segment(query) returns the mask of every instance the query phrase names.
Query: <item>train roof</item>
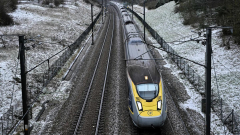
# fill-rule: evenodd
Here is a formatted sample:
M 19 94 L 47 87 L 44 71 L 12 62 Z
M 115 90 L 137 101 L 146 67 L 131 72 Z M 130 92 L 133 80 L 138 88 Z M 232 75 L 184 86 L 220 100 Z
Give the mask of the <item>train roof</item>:
M 128 54 L 127 69 L 132 80 L 135 85 L 139 84 L 148 83 L 159 83 L 160 79 L 160 75 L 158 72 L 153 59 L 152 58 L 149 53 L 146 44 L 142 42 L 140 44 L 140 42 L 135 44 L 134 43 L 130 44 L 127 45 Z M 147 77 L 149 79 L 146 79 L 146 75 Z M 134 38 L 137 39 L 139 38 Z
M 128 12 L 124 12 L 123 11 L 122 16 L 129 16 Z
M 150 59 L 150 56 L 147 54 L 143 54 L 146 52 L 147 52 L 145 45 L 142 41 L 141 38 L 137 37 L 133 38 L 132 37 L 129 41 L 128 46 L 128 55 L 129 57 L 127 58 L 132 59 Z
M 126 33 L 129 34 L 133 33 L 137 33 L 137 29 L 135 28 L 134 24 L 130 24 L 132 23 L 125 25 Z
M 125 24 L 128 24 L 133 23 L 131 18 L 129 17 L 131 16 L 126 15 L 124 17 L 123 15 L 123 20 Z
M 152 64 L 151 66 L 147 64 L 145 65 L 146 64 L 137 65 L 133 64 L 135 65 L 129 65 L 127 69 L 130 76 L 132 80 L 135 85 L 142 84 L 150 83 L 157 84 L 160 82 L 160 75 L 158 71 L 155 66 L 155 65 Z M 141 61 L 141 63 L 148 63 L 145 61 Z M 149 59 L 148 61 L 150 61 Z
M 128 11 L 124 8 L 119 9 L 122 11 L 120 12 L 126 12 Z

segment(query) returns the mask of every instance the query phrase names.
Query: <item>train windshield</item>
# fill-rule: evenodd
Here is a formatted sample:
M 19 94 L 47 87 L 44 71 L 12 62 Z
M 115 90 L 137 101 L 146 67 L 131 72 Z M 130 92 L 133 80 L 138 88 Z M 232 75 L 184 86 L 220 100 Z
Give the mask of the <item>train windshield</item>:
M 158 84 L 151 84 L 147 83 L 149 84 L 142 84 L 136 85 L 139 96 L 144 99 L 149 100 L 154 99 L 158 94 Z

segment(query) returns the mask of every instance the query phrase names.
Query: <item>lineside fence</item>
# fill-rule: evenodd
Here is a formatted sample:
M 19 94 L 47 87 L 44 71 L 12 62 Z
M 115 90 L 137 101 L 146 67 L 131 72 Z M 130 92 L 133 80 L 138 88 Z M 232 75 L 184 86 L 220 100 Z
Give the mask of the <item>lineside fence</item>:
M 160 35 L 145 22 L 144 21 L 137 13 L 133 11 L 129 8 L 127 8 L 127 9 L 136 16 L 145 27 L 149 32 L 161 46 L 168 54 L 172 61 L 177 65 L 179 69 L 181 69 L 183 73 L 189 81 L 202 96 L 205 96 L 205 80 L 202 79 L 192 68 L 189 64 L 189 62 L 179 56 L 177 53 Z M 214 112 L 215 111 L 218 116 L 221 120 L 233 134 L 240 134 L 239 115 L 235 113 L 234 114 L 234 109 L 230 109 L 232 108 L 226 103 L 222 99 L 219 94 L 218 89 L 212 89 L 212 101 L 211 105 Z
M 52 79 L 56 76 L 65 64 L 70 57 L 71 57 L 75 50 L 81 46 L 81 44 L 89 33 L 94 25 L 95 25 L 101 15 L 102 11 L 100 11 L 100 12 L 96 17 L 93 22 L 88 27 L 79 37 L 75 42 L 70 45 L 66 47 L 60 51 L 42 62 L 26 72 L 27 76 L 27 81 L 30 83 L 27 83 L 27 88 L 29 100 L 28 99 L 29 111 L 29 117 L 31 120 L 32 116 L 31 107 L 30 105 L 34 103 L 41 93 L 43 93 L 44 88 L 49 84 Z M 14 108 L 12 105 L 9 110 L 5 113 L 3 115 L 0 119 L 0 134 L 5 135 L 12 131 L 12 130 L 16 130 L 16 126 L 18 126 L 19 122 L 19 120 L 22 120 L 24 115 L 22 113 L 22 109 L 21 112 L 15 112 Z
M 88 27 L 80 36 L 75 42 L 66 48 L 65 49 L 62 55 L 50 66 L 48 66 L 48 70 L 45 71 L 43 78 L 43 87 L 44 87 L 50 82 L 52 78 L 56 76 L 58 72 L 59 72 L 66 62 L 74 52 L 81 44 L 85 39 L 87 35 L 88 35 L 92 28 L 95 24 L 99 18 L 101 14 L 101 12 L 100 12 L 95 19 L 92 24 L 91 23 Z M 49 60 L 48 58 L 47 60 Z M 49 64 L 49 61 L 48 62 Z
M 14 119 L 13 112 L 13 107 L 11 106 L 9 110 L 5 113 L 3 115 L 0 119 L 0 127 L 1 125 L 0 129 L 1 129 L 0 133 L 3 135 L 7 134 L 8 132 L 14 124 L 15 122 L 16 124 L 16 120 Z

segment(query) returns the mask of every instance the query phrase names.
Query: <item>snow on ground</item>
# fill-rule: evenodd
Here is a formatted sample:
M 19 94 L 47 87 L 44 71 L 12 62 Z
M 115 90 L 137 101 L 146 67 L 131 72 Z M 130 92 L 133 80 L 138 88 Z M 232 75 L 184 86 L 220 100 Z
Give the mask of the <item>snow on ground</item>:
M 58 110 L 53 110 L 49 112 L 48 116 L 45 118 L 36 122 L 35 118 L 37 117 L 38 113 L 42 109 L 41 105 L 48 100 L 54 104 L 59 105 L 65 102 L 67 99 L 69 95 L 72 85 L 70 81 L 60 81 L 58 78 L 57 80 L 57 88 L 49 86 L 44 90 L 44 94 L 41 94 L 39 98 L 40 99 L 40 103 L 35 103 L 36 108 L 35 106 L 32 111 L 34 112 L 33 115 L 33 119 L 30 120 L 30 125 L 33 125 L 34 127 L 32 131 L 30 132 L 33 134 L 43 134 L 44 130 L 46 130 L 46 125 L 51 122 L 52 119 L 51 116 L 55 116 Z M 45 106 L 47 109 L 49 105 L 47 104 Z M 54 103 L 55 102 L 57 103 Z
M 202 64 L 205 64 L 205 58 L 206 46 L 203 45 L 194 41 L 188 42 L 182 44 L 176 43 L 171 42 L 176 41 L 182 40 L 180 41 L 189 40 L 192 38 L 197 37 L 197 33 L 191 32 L 195 30 L 190 26 L 186 26 L 182 24 L 183 20 L 179 14 L 174 12 L 175 2 L 170 2 L 160 7 L 155 10 L 148 10 L 146 13 L 146 19 L 148 24 L 160 34 L 166 42 L 170 42 L 171 47 L 181 56 L 188 58 Z M 240 101 L 240 67 L 240 48 L 236 45 L 232 44 L 230 50 L 226 50 L 224 47 L 220 47 L 223 41 L 219 38 L 220 30 L 215 29 L 212 33 L 212 43 L 214 63 L 215 68 L 219 85 L 219 93 L 223 100 L 233 108 L 238 113 L 240 113 L 240 107 L 238 102 Z M 205 69 L 195 64 L 191 63 L 191 65 L 196 72 L 205 80 Z M 212 69 L 212 86 L 215 90 L 217 86 L 214 76 L 214 72 Z
M 195 29 L 190 26 L 186 26 L 182 24 L 183 20 L 179 14 L 174 12 L 175 2 L 170 2 L 154 10 L 146 10 L 146 21 L 153 29 L 157 31 L 159 35 L 163 37 L 163 38 L 179 55 L 184 57 L 195 61 L 202 64 L 205 64 L 205 55 L 206 47 L 200 43 L 192 41 L 181 44 L 172 41 L 185 41 L 191 38 L 199 37 L 197 33 L 193 32 Z M 219 46 L 222 44 L 222 40 L 218 37 L 221 31 L 219 30 L 213 30 L 212 35 L 213 59 L 219 85 L 219 92 L 224 101 L 228 103 L 238 113 L 240 112 L 240 108 L 239 103 L 240 99 L 239 95 L 240 93 L 239 89 L 240 89 L 240 59 L 240 48 L 236 45 L 232 44 L 230 50 L 227 50 Z M 194 91 L 193 86 L 186 80 L 181 78 L 179 74 L 182 72 L 178 70 L 175 65 L 170 64 L 166 61 L 169 64 L 165 65 L 171 67 L 172 73 L 178 77 L 182 82 L 185 86 L 188 93 L 191 98 L 185 102 L 180 104 L 181 107 L 186 109 L 189 108 L 196 111 L 201 113 L 201 115 L 205 115 L 201 111 L 201 96 L 198 92 Z M 216 134 L 225 134 L 224 129 L 220 120 L 213 112 L 212 115 L 212 131 Z M 196 72 L 205 80 L 204 74 L 206 69 L 195 64 L 191 63 L 191 65 Z M 212 86 L 215 90 L 217 86 L 215 82 L 214 73 L 212 69 Z M 139 6 L 134 6 L 134 10 L 141 16 L 142 10 Z M 164 58 L 167 54 L 162 51 L 159 52 L 163 55 Z M 149 38 L 154 41 L 152 43 L 157 43 L 153 38 Z M 232 134 L 230 132 L 226 130 L 226 134 Z M 147 32 L 148 36 L 150 34 Z
M 35 39 L 29 43 L 25 43 L 25 46 L 30 47 L 30 50 L 26 51 L 26 59 L 27 71 L 33 67 L 54 54 L 58 52 L 75 41 L 80 35 L 89 25 L 91 22 L 91 5 L 84 3 L 83 0 L 79 0 L 75 3 L 69 3 L 56 8 L 43 7 L 35 3 L 29 4 L 19 4 L 17 10 L 9 14 L 14 18 L 15 25 L 11 26 L 4 27 L 0 27 L 0 34 L 24 34 L 26 39 Z M 20 69 L 18 57 L 18 37 L 17 36 L 13 37 L 3 37 L 4 44 L 0 39 L 0 92 L 1 96 L 0 103 L 0 117 L 8 110 L 11 105 L 18 109 L 22 107 L 21 102 L 22 97 L 21 94 L 21 84 L 12 79 L 15 78 L 20 79 Z M 61 96 L 62 90 L 55 90 L 57 95 L 53 95 L 55 100 L 61 100 L 66 97 Z M 46 65 L 39 67 L 34 73 L 41 73 L 47 70 Z M 100 9 L 94 5 L 94 14 L 100 13 Z M 50 65 L 56 60 L 59 56 L 58 56 L 50 60 Z M 29 72 L 29 77 L 33 73 Z M 63 85 L 59 85 L 60 88 Z M 10 103 L 12 99 L 13 103 Z M 31 79 L 28 83 L 30 83 Z M 66 94 L 66 92 L 62 92 Z M 64 83 L 68 84 L 67 82 Z
M 144 13 L 143 8 L 142 6 L 137 5 L 133 5 L 134 11 L 138 13 L 143 14 Z M 146 7 L 145 10 L 145 12 L 148 12 L 149 11 Z M 133 7 L 128 7 L 131 8 Z
M 28 38 L 37 38 L 35 39 L 43 42 L 35 42 L 35 48 L 28 44 L 32 49 L 26 53 L 27 60 L 27 70 L 53 54 L 54 54 L 77 39 L 80 34 L 90 23 L 90 6 L 82 2 L 84 1 L 78 1 L 77 6 L 73 5 L 65 5 L 60 8 L 48 8 L 30 4 L 25 4 L 19 5 L 17 10 L 9 15 L 13 16 L 16 26 L 0 27 L 0 33 L 5 34 L 26 34 Z M 223 42 L 217 37 L 219 34 L 219 30 L 213 30 L 213 53 L 221 97 L 239 113 L 240 109 L 239 102 L 240 76 L 240 60 L 239 62 L 240 49 L 235 45 L 231 45 L 231 50 L 226 50 L 222 47 L 218 46 Z M 12 79 L 16 76 L 19 77 L 20 71 L 19 72 L 18 47 L 18 38 L 3 37 L 6 47 L 5 49 L 0 39 L 0 92 L 1 96 L 0 103 L 0 117 L 7 111 L 11 103 L 12 91 L 13 93 L 13 106 L 17 102 L 21 101 L 21 85 Z M 189 40 L 190 35 L 197 36 L 190 31 L 194 30 L 189 26 L 182 25 L 182 20 L 179 14 L 175 14 L 173 11 L 175 6 L 174 2 L 170 2 L 154 10 L 146 10 L 146 19 L 149 25 L 151 26 L 168 42 L 179 40 Z M 189 42 L 178 45 L 171 43 L 171 45 L 178 54 L 182 56 L 204 64 L 205 45 L 204 46 L 195 42 Z M 199 112 L 200 106 L 199 97 L 198 93 L 194 92 L 189 83 L 185 82 L 182 84 L 186 84 L 186 89 L 191 97 L 192 98 L 180 105 L 184 108 L 190 108 Z M 56 93 L 56 99 L 58 96 L 60 101 L 63 97 L 60 95 L 66 93 L 65 88 L 72 85 L 67 82 L 63 82 L 58 86 L 60 88 L 55 90 L 60 93 Z M 216 122 L 213 127 L 217 132 L 221 132 L 222 130 L 216 128 L 221 128 L 219 120 L 213 113 L 212 122 Z M 204 78 L 204 69 L 194 64 L 192 65 L 196 72 Z M 134 6 L 135 10 L 142 13 L 142 8 L 139 6 Z M 94 13 L 100 12 L 98 8 L 94 7 Z M 178 71 L 173 71 L 173 74 L 179 75 Z M 53 42 L 58 44 L 50 44 L 44 42 Z M 40 107 L 36 107 L 35 110 L 40 109 Z M 215 82 L 212 87 L 216 87 Z M 214 82 L 215 78 L 211 81 Z M 187 37 L 184 39 L 181 37 Z M 59 89 L 63 86 L 63 89 Z M 15 106 L 21 105 L 21 103 Z
M 188 94 L 191 98 L 189 99 L 183 103 L 179 103 L 180 107 L 185 110 L 190 109 L 194 110 L 197 112 L 199 112 L 205 119 L 205 114 L 201 112 L 201 103 L 202 97 L 198 92 L 197 93 L 193 87 L 186 78 L 183 78 L 181 73 L 183 72 L 174 64 L 170 64 L 173 62 L 168 62 L 171 60 L 166 60 L 165 58 L 166 65 L 163 66 L 170 68 L 171 68 L 172 72 L 172 74 L 176 76 L 184 85 L 186 90 Z M 212 113 L 211 122 L 211 130 L 215 133 L 213 134 L 220 135 L 225 134 L 229 135 L 231 134 L 223 124 L 216 114 L 214 113 Z M 158 50 L 161 55 L 166 58 L 168 54 L 166 52 L 159 50 Z

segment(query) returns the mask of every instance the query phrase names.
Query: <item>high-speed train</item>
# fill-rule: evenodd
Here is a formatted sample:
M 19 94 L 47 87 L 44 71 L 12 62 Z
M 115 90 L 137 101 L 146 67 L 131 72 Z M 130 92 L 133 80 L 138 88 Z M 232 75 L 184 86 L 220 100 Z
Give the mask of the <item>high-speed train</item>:
M 166 119 L 167 113 L 166 98 L 164 90 L 163 81 L 162 77 L 160 73 L 156 67 L 156 64 L 147 46 L 143 40 L 135 25 L 127 11 L 124 7 L 119 4 L 112 2 L 119 10 L 119 14 L 121 15 L 122 19 L 123 30 L 125 31 L 125 42 L 124 46 L 125 50 L 126 66 L 127 81 L 128 89 L 128 101 L 129 99 L 128 105 L 129 113 L 131 117 L 133 122 L 137 127 L 142 128 L 147 128 L 152 127 L 154 128 L 163 126 Z

